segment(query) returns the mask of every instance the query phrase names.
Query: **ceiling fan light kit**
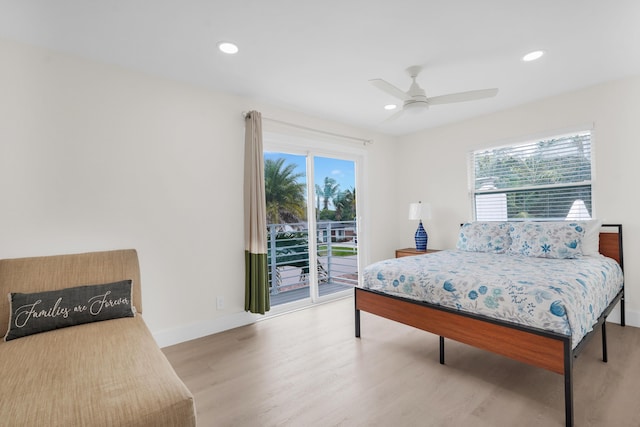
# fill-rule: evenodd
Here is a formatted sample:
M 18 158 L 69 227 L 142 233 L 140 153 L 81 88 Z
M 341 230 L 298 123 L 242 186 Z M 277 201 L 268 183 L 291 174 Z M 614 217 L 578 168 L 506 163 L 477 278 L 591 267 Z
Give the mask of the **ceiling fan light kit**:
M 418 100 L 416 101 L 405 101 L 403 108 L 404 111 L 410 110 L 414 111 L 420 109 L 428 109 L 429 105 L 429 103 L 425 100 Z
M 499 92 L 497 88 L 477 90 L 443 95 L 430 98 L 426 96 L 425 91 L 419 85 L 416 80 L 422 69 L 420 66 L 412 66 L 406 70 L 412 80 L 409 90 L 405 92 L 393 85 L 382 79 L 374 79 L 370 80 L 371 84 L 390 95 L 404 101 L 402 110 L 390 117 L 388 120 L 397 118 L 402 112 L 411 111 L 426 110 L 431 105 L 444 104 L 476 100 L 493 97 Z

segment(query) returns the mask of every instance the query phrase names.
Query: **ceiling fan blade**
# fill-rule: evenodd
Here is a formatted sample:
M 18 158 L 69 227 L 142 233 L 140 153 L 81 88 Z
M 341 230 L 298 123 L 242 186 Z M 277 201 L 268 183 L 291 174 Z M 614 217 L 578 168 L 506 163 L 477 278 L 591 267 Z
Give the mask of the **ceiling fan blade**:
M 432 98 L 428 98 L 429 105 L 445 104 L 476 100 L 493 97 L 498 93 L 498 88 L 493 88 L 491 89 L 487 89 L 456 93 L 438 96 Z
M 382 79 L 373 79 L 369 80 L 374 86 L 383 91 L 391 95 L 404 101 L 412 99 L 410 95 Z
M 404 112 L 403 108 L 402 110 L 401 108 L 400 110 L 390 116 L 383 121 L 383 123 L 387 123 L 392 122 L 399 118 Z

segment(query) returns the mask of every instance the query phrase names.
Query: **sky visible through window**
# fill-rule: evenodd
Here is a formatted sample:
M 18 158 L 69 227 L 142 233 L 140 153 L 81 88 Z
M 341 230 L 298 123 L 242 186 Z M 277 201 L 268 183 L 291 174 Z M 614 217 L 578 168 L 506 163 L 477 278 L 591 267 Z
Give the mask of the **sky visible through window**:
M 351 190 L 355 189 L 355 168 L 354 161 L 323 157 L 315 157 L 314 170 L 314 183 L 322 187 L 326 176 L 332 178 L 339 184 L 339 191 Z M 285 164 L 292 163 L 296 165 L 295 173 L 301 173 L 306 174 L 306 157 L 303 155 L 296 155 L 274 152 L 264 152 L 264 159 L 272 159 L 285 158 Z M 299 182 L 306 182 L 304 178 L 300 178 Z

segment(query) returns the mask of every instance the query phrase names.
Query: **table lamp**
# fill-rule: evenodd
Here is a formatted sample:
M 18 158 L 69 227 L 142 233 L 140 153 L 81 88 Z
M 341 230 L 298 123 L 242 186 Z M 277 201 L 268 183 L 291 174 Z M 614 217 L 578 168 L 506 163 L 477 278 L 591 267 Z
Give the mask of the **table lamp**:
M 426 251 L 427 247 L 428 237 L 426 230 L 423 226 L 422 219 L 431 219 L 431 209 L 429 203 L 422 204 L 420 201 L 416 203 L 410 203 L 409 212 L 409 220 L 420 220 L 419 225 L 415 234 L 415 242 L 417 251 Z

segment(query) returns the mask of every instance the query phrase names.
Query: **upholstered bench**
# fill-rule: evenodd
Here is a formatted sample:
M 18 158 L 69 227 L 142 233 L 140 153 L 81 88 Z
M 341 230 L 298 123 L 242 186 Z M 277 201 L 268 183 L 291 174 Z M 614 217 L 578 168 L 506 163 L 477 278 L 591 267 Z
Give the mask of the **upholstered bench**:
M 140 276 L 136 250 L 118 250 L 104 252 L 4 260 L 0 260 L 0 336 L 9 340 L 0 342 L 0 425 L 17 426 L 195 426 L 196 418 L 193 396 L 173 370 L 142 319 Z M 110 320 L 92 319 L 96 313 L 107 316 Z M 106 288 L 85 286 L 106 284 Z

